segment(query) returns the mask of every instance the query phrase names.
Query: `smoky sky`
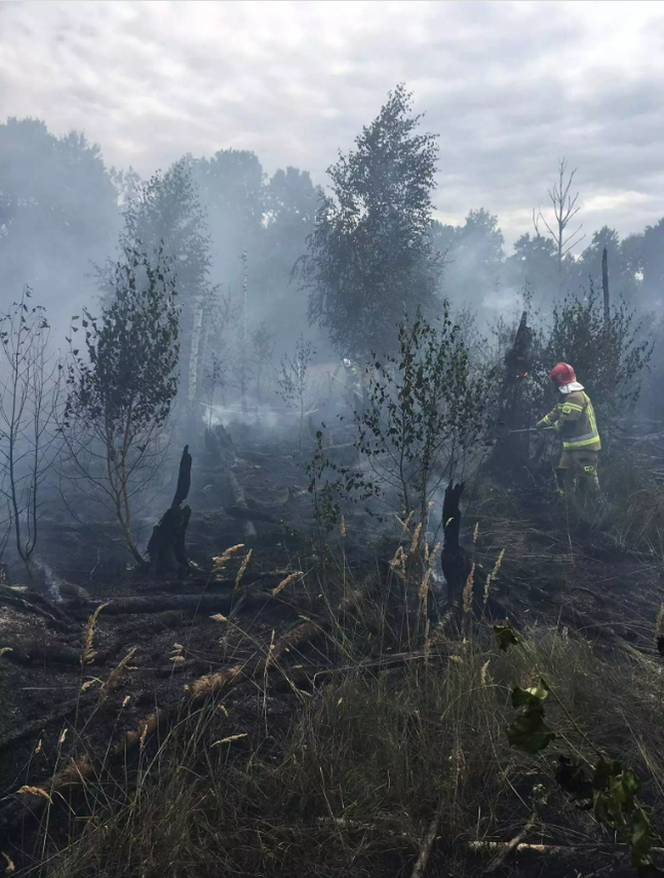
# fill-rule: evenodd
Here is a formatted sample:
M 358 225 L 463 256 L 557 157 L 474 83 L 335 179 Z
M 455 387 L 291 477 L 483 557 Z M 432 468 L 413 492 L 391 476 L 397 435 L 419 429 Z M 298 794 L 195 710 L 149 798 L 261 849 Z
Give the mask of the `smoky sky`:
M 40 117 L 56 135 L 77 128 L 101 146 L 107 165 L 133 166 L 143 174 L 165 167 L 185 153 L 208 156 L 225 147 L 254 150 L 268 173 L 290 164 L 310 171 L 315 182 L 325 183 L 325 170 L 377 113 L 389 90 L 402 81 L 412 90 L 425 127 L 439 135 L 440 156 L 436 208 L 441 220 L 460 223 L 469 209 L 483 207 L 498 215 L 508 242 L 530 228 L 532 208 L 545 203 L 561 156 L 575 169 L 584 226 L 589 232 L 607 223 L 625 236 L 664 215 L 664 115 L 659 107 L 664 89 L 664 4 L 645 2 L 438 2 L 143 2 L 100 0 L 93 2 L 32 2 L 0 2 L 0 116 Z

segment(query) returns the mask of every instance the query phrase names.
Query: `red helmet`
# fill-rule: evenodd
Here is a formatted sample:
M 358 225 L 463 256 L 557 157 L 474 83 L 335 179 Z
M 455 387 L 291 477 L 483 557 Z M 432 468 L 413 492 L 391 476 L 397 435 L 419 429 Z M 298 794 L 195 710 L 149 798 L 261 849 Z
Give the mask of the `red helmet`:
M 554 366 L 549 375 L 552 382 L 558 387 L 566 385 L 577 381 L 576 376 L 573 368 L 568 363 L 560 362 Z

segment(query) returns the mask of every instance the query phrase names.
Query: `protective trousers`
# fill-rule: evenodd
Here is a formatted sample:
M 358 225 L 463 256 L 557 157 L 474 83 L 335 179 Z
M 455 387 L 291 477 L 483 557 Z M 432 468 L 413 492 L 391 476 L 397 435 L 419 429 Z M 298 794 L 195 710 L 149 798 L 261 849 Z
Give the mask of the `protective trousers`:
M 598 451 L 572 450 L 563 450 L 557 469 L 558 492 L 572 501 L 579 485 L 585 493 L 591 496 L 599 495 L 600 487 L 597 472 Z

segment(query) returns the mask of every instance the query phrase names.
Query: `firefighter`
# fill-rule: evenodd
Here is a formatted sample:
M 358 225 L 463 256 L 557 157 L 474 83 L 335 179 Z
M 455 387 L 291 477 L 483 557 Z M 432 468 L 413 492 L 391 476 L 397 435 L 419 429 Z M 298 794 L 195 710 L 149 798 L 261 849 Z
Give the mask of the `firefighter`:
M 600 487 L 597 474 L 597 459 L 601 444 L 594 411 L 592 404 L 582 385 L 578 382 L 573 368 L 568 363 L 560 362 L 551 370 L 549 377 L 558 390 L 560 398 L 555 407 L 536 424 L 538 428 L 553 426 L 561 435 L 563 449 L 556 473 L 559 494 L 573 500 L 579 479 L 594 497 L 599 494 Z

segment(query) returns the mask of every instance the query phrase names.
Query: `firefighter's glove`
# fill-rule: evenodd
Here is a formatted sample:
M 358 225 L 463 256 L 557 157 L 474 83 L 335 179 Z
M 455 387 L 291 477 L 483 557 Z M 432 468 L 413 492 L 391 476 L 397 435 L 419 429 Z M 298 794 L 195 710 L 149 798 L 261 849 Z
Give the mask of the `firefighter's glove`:
M 543 428 L 547 426 L 548 426 L 548 421 L 544 418 L 539 420 L 536 424 L 536 428 Z

